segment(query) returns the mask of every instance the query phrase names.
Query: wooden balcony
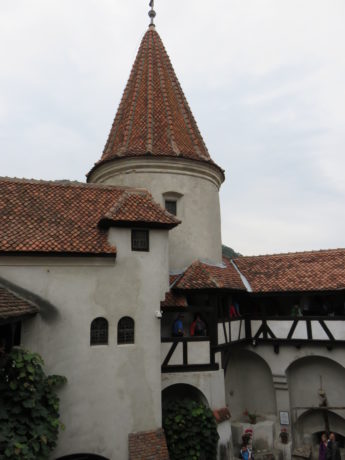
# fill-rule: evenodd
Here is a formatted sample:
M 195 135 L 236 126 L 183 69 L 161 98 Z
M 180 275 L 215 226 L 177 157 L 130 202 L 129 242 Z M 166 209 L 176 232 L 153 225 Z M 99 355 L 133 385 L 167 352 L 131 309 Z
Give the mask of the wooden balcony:
M 244 342 L 249 342 L 255 345 L 264 342 L 273 342 L 276 344 L 286 344 L 323 343 L 329 346 L 336 343 L 345 343 L 345 317 L 313 316 L 290 317 L 280 316 L 273 317 L 243 317 L 227 320 L 219 321 L 217 326 L 218 338 L 217 349 Z

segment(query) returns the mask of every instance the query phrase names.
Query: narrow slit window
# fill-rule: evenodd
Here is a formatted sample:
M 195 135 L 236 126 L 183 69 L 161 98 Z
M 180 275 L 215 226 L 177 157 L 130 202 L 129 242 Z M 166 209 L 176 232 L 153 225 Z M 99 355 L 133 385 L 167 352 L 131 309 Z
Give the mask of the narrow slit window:
M 134 321 L 132 318 L 128 317 L 124 317 L 119 320 L 118 325 L 118 344 L 133 344 L 134 342 Z
M 90 340 L 90 344 L 93 345 L 107 345 L 108 343 L 108 321 L 104 318 L 97 318 L 92 321 L 91 325 Z
M 132 232 L 132 250 L 135 251 L 149 251 L 149 231 L 147 230 L 139 230 L 133 229 Z
M 177 201 L 173 200 L 165 200 L 165 209 L 170 213 L 176 216 L 177 214 Z

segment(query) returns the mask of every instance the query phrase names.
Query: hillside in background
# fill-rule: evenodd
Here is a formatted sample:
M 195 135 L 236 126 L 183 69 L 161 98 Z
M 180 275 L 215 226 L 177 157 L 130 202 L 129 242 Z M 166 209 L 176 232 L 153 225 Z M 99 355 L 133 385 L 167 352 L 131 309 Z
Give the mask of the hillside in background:
M 236 251 L 229 247 L 225 245 L 222 245 L 222 252 L 223 256 L 230 258 L 242 257 L 242 254 L 236 252 Z

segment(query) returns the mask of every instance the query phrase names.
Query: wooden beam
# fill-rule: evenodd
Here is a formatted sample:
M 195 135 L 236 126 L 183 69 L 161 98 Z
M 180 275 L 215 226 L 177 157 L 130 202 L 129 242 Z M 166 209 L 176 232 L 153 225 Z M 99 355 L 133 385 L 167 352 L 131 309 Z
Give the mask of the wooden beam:
M 176 349 L 179 342 L 178 341 L 174 341 L 172 345 L 164 361 L 163 362 L 162 367 L 165 366 L 167 366 L 173 354 Z
M 335 341 L 335 339 L 333 335 L 323 320 L 320 320 L 319 322 L 325 332 L 329 338 L 330 340 Z
M 291 339 L 294 332 L 296 328 L 298 323 L 298 319 L 295 319 L 288 334 L 287 339 Z

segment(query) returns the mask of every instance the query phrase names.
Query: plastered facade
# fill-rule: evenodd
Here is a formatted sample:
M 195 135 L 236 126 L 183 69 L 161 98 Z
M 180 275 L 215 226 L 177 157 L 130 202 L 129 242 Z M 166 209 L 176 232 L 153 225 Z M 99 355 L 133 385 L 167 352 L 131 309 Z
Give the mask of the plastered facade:
M 221 249 L 221 228 L 219 194 L 219 189 L 224 178 L 218 169 L 207 164 L 178 158 L 173 160 L 164 158 L 154 159 L 147 159 L 126 158 L 116 160 L 102 165 L 93 172 L 89 180 L 91 182 L 144 188 L 150 191 L 156 201 L 164 207 L 165 197 L 176 196 L 177 204 L 177 218 L 181 220 L 181 224 L 169 232 L 169 241 L 170 245 L 169 256 L 171 270 L 178 271 L 185 268 L 197 259 L 207 260 L 216 263 L 221 263 L 222 258 Z
M 30 350 L 39 352 L 44 358 L 48 373 L 67 376 L 68 382 L 59 393 L 61 398 L 61 419 L 67 428 L 60 435 L 57 449 L 52 458 L 79 452 L 89 452 L 120 460 L 127 459 L 127 439 L 130 432 L 153 430 L 161 426 L 160 322 L 154 314 L 168 287 L 168 232 L 163 230 L 150 230 L 150 252 L 131 252 L 131 233 L 129 229 L 110 229 L 109 241 L 117 246 L 117 258 L 93 261 L 86 258 L 77 259 L 43 258 L 1 258 L 0 276 L 44 299 L 50 304 L 33 319 L 23 322 L 22 345 Z M 90 323 L 96 317 L 105 317 L 109 323 L 109 345 L 90 346 Z M 131 316 L 135 322 L 135 343 L 131 345 L 117 345 L 117 323 L 122 316 Z

